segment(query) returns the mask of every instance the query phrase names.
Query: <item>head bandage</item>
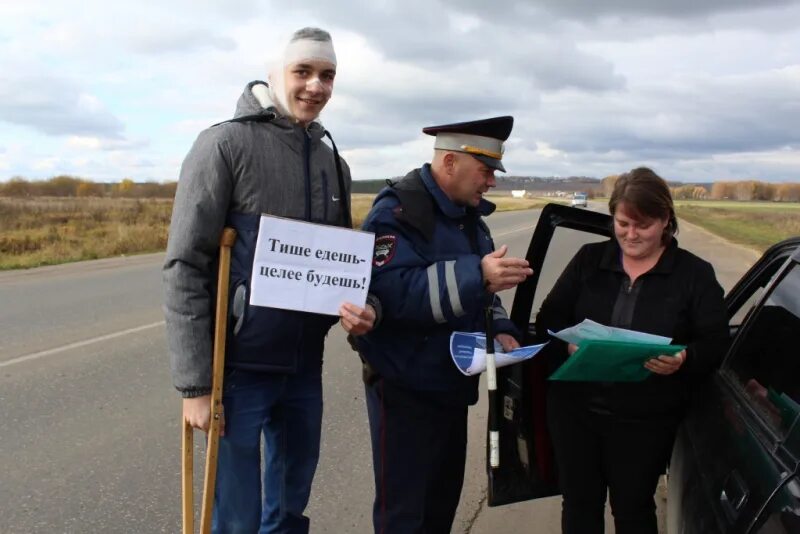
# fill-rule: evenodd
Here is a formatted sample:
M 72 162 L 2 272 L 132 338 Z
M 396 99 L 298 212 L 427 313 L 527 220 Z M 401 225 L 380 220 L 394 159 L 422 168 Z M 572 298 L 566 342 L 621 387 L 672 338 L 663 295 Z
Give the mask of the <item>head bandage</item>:
M 286 66 L 301 62 L 305 60 L 316 60 L 328 62 L 336 66 L 336 58 L 332 43 L 331 41 L 321 41 L 304 39 L 289 42 L 284 53 L 283 65 Z
M 297 119 L 291 113 L 287 100 L 284 69 L 288 66 L 305 61 L 324 61 L 336 66 L 336 58 L 332 43 L 329 39 L 323 41 L 311 39 L 301 38 L 289 42 L 284 52 L 283 61 L 272 68 L 269 77 L 269 88 L 271 99 L 277 108 L 280 114 L 295 120 Z M 315 84 L 323 85 L 320 78 L 316 77 L 306 83 L 306 87 Z

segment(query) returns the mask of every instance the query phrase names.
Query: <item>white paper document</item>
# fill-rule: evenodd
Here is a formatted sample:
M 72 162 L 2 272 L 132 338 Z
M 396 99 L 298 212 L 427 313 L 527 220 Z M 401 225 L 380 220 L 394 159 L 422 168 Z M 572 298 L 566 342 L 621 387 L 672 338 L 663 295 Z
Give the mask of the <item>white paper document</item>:
M 667 345 L 671 343 L 672 338 L 631 330 L 606 326 L 591 320 L 586 319 L 580 323 L 557 332 L 548 331 L 549 334 L 564 341 L 580 346 L 583 341 L 598 340 L 620 342 L 634 342 L 638 343 Z
M 450 347 L 451 355 L 456 366 L 463 374 L 470 376 L 479 374 L 486 369 L 486 341 L 485 334 L 481 333 L 453 332 L 450 338 Z M 535 356 L 547 343 L 522 347 L 509 352 L 504 352 L 500 343 L 495 340 L 494 346 L 495 350 L 495 364 L 497 368 L 521 362 Z
M 364 307 L 370 280 L 374 241 L 374 234 L 367 232 L 311 223 L 262 214 L 251 277 L 250 305 L 311 312 L 338 316 L 339 306 L 346 301 Z

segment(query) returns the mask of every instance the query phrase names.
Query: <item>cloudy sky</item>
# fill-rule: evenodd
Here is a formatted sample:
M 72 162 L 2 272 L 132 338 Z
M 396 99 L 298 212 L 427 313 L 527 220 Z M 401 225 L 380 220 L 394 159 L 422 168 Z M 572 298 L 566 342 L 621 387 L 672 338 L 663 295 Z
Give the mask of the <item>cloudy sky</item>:
M 284 2 L 249 0 L 140 0 L 136 2 L 3 0 L 0 4 L 0 181 L 18 175 L 33 179 L 67 173 L 99 181 L 176 179 L 184 155 L 201 129 L 232 116 L 236 100 L 248 80 L 263 79 L 294 30 L 311 24 L 331 31 L 339 62 L 333 98 L 321 116 L 358 179 L 396 177 L 430 159 L 432 140 L 419 131 L 426 125 L 511 114 L 516 124 L 506 149 L 506 168 L 514 175 L 602 177 L 645 164 L 671 180 L 692 181 L 754 178 L 769 181 L 800 181 L 800 0 L 359 0 Z

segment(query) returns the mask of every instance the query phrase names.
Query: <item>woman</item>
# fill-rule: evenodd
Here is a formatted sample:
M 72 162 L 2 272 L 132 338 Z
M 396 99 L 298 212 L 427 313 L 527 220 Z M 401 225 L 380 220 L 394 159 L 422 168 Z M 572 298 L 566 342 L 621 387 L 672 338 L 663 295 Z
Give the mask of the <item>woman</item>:
M 613 220 L 614 239 L 583 246 L 565 269 L 537 314 L 537 331 L 556 331 L 588 319 L 607 325 L 671 337 L 674 343 L 688 346 L 685 350 L 651 359 L 643 365 L 653 373 L 641 383 L 572 382 L 552 381 L 548 393 L 548 421 L 553 441 L 563 497 L 562 528 L 565 534 L 603 533 L 605 499 L 608 491 L 617 534 L 657 534 L 653 494 L 671 453 L 676 430 L 687 404 L 690 385 L 711 371 L 720 361 L 727 346 L 728 330 L 722 290 L 709 263 L 678 247 L 675 237 L 677 225 L 672 199 L 666 182 L 649 168 L 637 168 L 619 177 L 608 204 Z M 557 366 L 578 348 L 555 340 L 552 355 Z

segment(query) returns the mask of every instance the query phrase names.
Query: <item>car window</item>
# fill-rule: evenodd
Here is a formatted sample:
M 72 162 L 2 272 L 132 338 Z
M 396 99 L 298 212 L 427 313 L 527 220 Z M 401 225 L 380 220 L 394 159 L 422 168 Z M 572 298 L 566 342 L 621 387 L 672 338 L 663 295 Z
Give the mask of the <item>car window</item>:
M 729 322 L 730 327 L 734 329 L 739 327 L 745 320 L 748 315 L 749 315 L 763 295 L 766 285 L 766 284 L 756 287 L 746 301 L 733 314 Z
M 542 302 L 569 262 L 583 245 L 590 242 L 607 241 L 607 237 L 587 232 L 561 227 L 557 227 L 554 232 L 540 273 L 538 285 L 541 290 L 536 292 L 532 309 L 533 315 L 539 310 Z
M 763 419 L 779 436 L 784 437 L 794 423 L 800 411 L 800 358 L 797 341 L 800 330 L 800 267 L 795 265 L 773 288 L 760 308 L 756 308 L 736 339 L 730 356 L 722 371 L 733 380 Z
M 737 309 L 730 310 L 732 314 L 730 319 L 729 324 L 733 332 L 746 321 L 747 317 L 753 310 L 761 299 L 767 287 L 769 287 L 774 279 L 781 271 L 782 264 L 792 261 L 788 259 L 784 261 L 776 260 L 768 264 L 764 270 L 760 272 L 758 276 L 748 281 L 748 288 L 745 294 L 750 293 Z

